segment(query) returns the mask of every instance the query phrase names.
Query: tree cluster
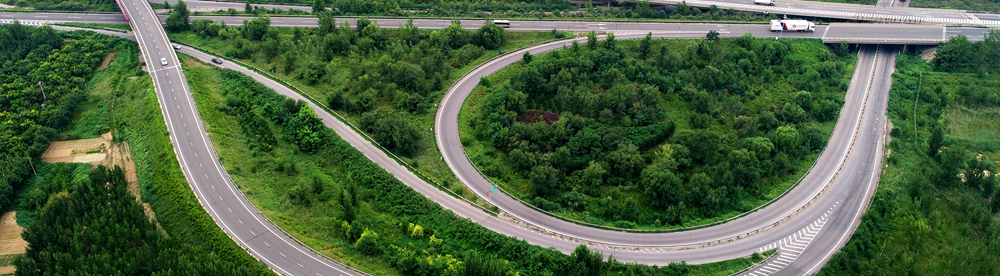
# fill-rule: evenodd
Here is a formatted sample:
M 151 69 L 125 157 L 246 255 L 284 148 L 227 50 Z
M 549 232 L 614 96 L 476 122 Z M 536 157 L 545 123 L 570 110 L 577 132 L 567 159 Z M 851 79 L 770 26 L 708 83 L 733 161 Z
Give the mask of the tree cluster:
M 1000 30 L 993 30 L 989 31 L 982 41 L 972 42 L 964 35 L 960 35 L 952 37 L 946 42 L 941 43 L 932 62 L 936 71 L 966 73 L 977 73 L 982 75 L 995 74 L 1000 74 Z
M 819 62 L 794 51 L 788 41 L 758 40 L 749 36 L 733 39 L 664 41 L 647 37 L 640 41 L 616 41 L 612 34 L 600 43 L 592 33 L 585 48 L 578 45 L 541 56 L 525 54 L 523 68 L 515 66 L 509 80 L 495 84 L 483 82 L 485 101 L 477 106 L 479 117 L 473 124 L 474 134 L 492 147 L 487 155 L 502 156 L 496 159 L 472 157 L 487 175 L 527 184 L 526 198 L 545 210 L 590 213 L 589 221 L 607 221 L 630 228 L 637 223 L 658 227 L 748 208 L 744 201 L 757 199 L 770 188 L 770 180 L 786 176 L 808 156 L 824 148 L 828 134 L 813 125 L 832 120 L 838 115 L 845 86 L 845 62 L 820 44 L 802 45 L 817 48 Z
M 663 267 L 651 267 L 603 260 L 601 254 L 582 246 L 572 257 L 555 250 L 531 245 L 524 241 L 499 234 L 467 220 L 456 216 L 401 182 L 336 135 L 328 127 L 318 130 L 328 133 L 328 142 L 306 158 L 254 156 L 256 167 L 251 170 L 281 172 L 297 181 L 278 180 L 281 185 L 289 185 L 287 197 L 296 211 L 333 215 L 321 217 L 321 233 L 352 256 L 360 256 L 384 263 L 403 275 L 549 275 L 568 276 L 619 273 L 647 275 L 688 275 L 694 271 L 685 264 L 673 264 Z M 280 95 L 236 71 L 222 70 L 223 88 L 226 94 L 239 93 L 249 109 L 261 113 L 264 118 L 279 126 L 278 120 L 267 115 L 266 109 L 276 105 L 283 105 Z M 290 141 L 287 127 L 272 128 L 276 137 Z M 332 190 L 336 196 L 325 198 L 321 195 Z M 337 179 L 332 182 L 318 179 Z M 292 151 L 296 156 L 305 154 Z M 286 163 L 298 159 L 299 163 Z
M 0 138 L 0 208 L 9 208 L 14 191 L 23 186 L 32 172 L 32 163 L 37 166 L 40 162 L 39 158 L 56 132 L 66 127 L 70 122 L 71 116 L 78 105 L 86 96 L 86 80 L 117 41 L 112 38 L 93 34 L 89 32 L 57 33 L 50 27 L 27 27 L 16 23 L 0 26 L 0 84 Z
M 37 218 L 27 228 L 22 236 L 29 245 L 24 255 L 15 259 L 16 275 L 84 275 L 107 274 L 136 275 L 251 275 L 246 269 L 224 261 L 217 255 L 168 239 L 145 214 L 142 207 L 127 189 L 128 184 L 123 171 L 120 167 L 108 168 L 101 166 L 88 173 L 86 168 L 68 164 L 54 164 L 52 169 L 47 172 L 43 187 L 33 191 L 33 198 L 45 196 L 46 200 L 26 203 L 37 207 Z
M 19 7 L 31 7 L 37 10 L 70 11 L 88 11 L 111 12 L 121 12 L 115 1 L 107 0 L 8 0 L 0 2 Z

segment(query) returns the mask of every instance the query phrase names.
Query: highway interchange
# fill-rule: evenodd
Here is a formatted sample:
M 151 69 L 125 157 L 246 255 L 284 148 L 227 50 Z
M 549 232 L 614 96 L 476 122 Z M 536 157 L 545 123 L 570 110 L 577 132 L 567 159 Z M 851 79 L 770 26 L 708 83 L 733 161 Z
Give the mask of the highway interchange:
M 492 198 L 494 204 L 511 216 L 520 218 L 514 222 L 491 215 L 447 194 L 423 181 L 339 120 L 314 105 L 318 115 L 343 138 L 405 183 L 447 208 L 496 232 L 521 238 L 531 243 L 568 252 L 582 241 L 595 243 L 595 248 L 614 255 L 617 260 L 659 264 L 684 260 L 690 263 L 705 263 L 746 256 L 751 253 L 780 248 L 780 255 L 750 273 L 773 272 L 782 275 L 813 274 L 849 238 L 874 191 L 878 179 L 885 125 L 885 111 L 895 54 L 899 46 L 864 46 L 859 53 L 858 63 L 840 116 L 828 146 L 801 183 L 785 196 L 760 210 L 727 223 L 689 231 L 668 233 L 627 233 L 588 227 L 550 217 L 501 194 Z M 325 275 L 358 274 L 301 246 L 258 212 L 231 181 L 215 154 L 198 114 L 177 59 L 157 18 L 146 3 L 139 1 L 122 1 L 124 11 L 132 20 L 131 24 L 149 67 L 177 156 L 188 180 L 199 199 L 220 226 L 238 243 L 277 272 L 292 275 Z M 451 168 L 467 186 L 480 195 L 491 185 L 468 163 L 457 137 L 457 113 L 463 101 L 482 75 L 487 75 L 519 60 L 521 52 L 514 52 L 480 66 L 455 83 L 442 100 L 435 129 L 439 148 Z M 639 38 L 652 30 L 657 38 L 702 37 L 709 30 L 718 30 L 723 37 L 734 37 L 750 31 L 756 37 L 822 38 L 825 30 L 814 33 L 772 33 L 762 25 L 621 23 L 531 21 L 512 23 L 512 29 L 547 30 L 554 28 L 569 30 L 604 30 L 617 32 L 619 39 Z M 221 66 L 242 71 L 285 96 L 302 99 L 301 95 L 267 78 L 238 65 L 227 63 Z M 114 15 L 60 14 L 40 14 L 54 20 L 75 21 L 96 20 L 115 21 Z M 562 48 L 570 41 L 560 41 L 524 49 L 535 54 Z M 985 29 L 973 28 L 938 29 L 946 36 L 964 32 L 974 39 Z M 416 20 L 419 27 L 431 29 L 442 28 L 449 22 L 442 20 Z M 207 61 L 211 56 L 186 47 L 178 51 Z M 299 26 L 315 26 L 315 18 L 294 18 Z M 905 25 L 880 28 L 886 33 L 896 32 Z M 483 21 L 469 21 L 462 26 L 475 29 Z M 393 26 L 394 21 L 378 19 L 383 26 Z M 169 59 L 168 66 L 159 66 L 160 57 Z M 876 36 L 880 33 L 866 32 L 857 36 Z M 938 11 L 946 16 L 963 13 Z M 8 18 L 9 14 L 0 14 L 0 20 Z

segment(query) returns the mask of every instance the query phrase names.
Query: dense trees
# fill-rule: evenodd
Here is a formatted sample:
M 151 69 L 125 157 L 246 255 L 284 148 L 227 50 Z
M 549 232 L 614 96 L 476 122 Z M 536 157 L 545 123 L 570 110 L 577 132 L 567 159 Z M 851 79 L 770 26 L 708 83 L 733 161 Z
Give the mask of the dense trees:
M 615 41 L 613 37 L 598 43 L 595 34 L 590 34 L 587 49 L 576 46 L 544 55 L 523 54 L 523 66 L 508 67 L 502 77 L 483 82 L 481 103 L 473 107 L 477 117 L 472 123 L 473 132 L 486 147 L 480 158 L 474 150 L 472 158 L 486 174 L 504 180 L 507 190 L 545 206 L 540 207 L 593 222 L 621 225 L 638 224 L 647 227 L 682 224 L 728 212 L 748 209 L 778 184 L 794 177 L 791 172 L 824 147 L 830 131 L 817 128 L 817 124 L 835 119 L 842 101 L 850 56 L 838 58 L 825 46 L 811 42 L 760 40 L 747 36 L 737 39 L 663 41 L 647 37 L 639 41 Z M 819 52 L 819 58 L 792 50 L 793 45 Z
M 123 170 L 117 166 L 111 169 L 101 166 L 88 173 L 81 173 L 81 168 L 75 170 L 73 177 L 67 178 L 69 171 L 59 167 L 74 167 L 67 164 L 56 164 L 49 174 L 42 174 L 49 179 L 44 186 L 53 188 L 38 190 L 40 195 L 47 197 L 47 201 L 38 201 L 37 218 L 27 228 L 22 237 L 29 243 L 25 256 L 15 259 L 14 264 L 17 268 L 16 275 L 88 275 L 110 273 L 128 275 L 150 275 L 159 273 L 185 275 L 223 274 L 230 275 L 251 275 L 246 269 L 221 260 L 217 254 L 204 252 L 168 239 L 163 234 L 144 213 L 142 207 L 126 189 L 127 183 Z
M 190 13 L 183 0 L 178 0 L 176 4 L 175 4 L 166 21 L 166 28 L 172 31 L 184 31 L 190 29 Z
M 1 2 L 19 7 L 31 7 L 37 10 L 75 11 L 90 11 L 113 12 L 121 12 L 115 1 L 105 0 L 6 0 Z
M 276 116 L 268 115 L 285 105 L 282 97 L 246 76 L 234 71 L 219 69 L 203 69 L 218 73 L 222 84 L 215 93 L 224 94 L 224 102 L 198 102 L 206 105 L 206 110 L 216 110 L 224 106 L 218 120 L 209 120 L 209 128 L 223 131 L 244 126 L 215 126 L 213 122 L 235 122 L 241 120 L 234 112 L 260 112 L 269 125 L 274 124 L 274 134 L 279 140 L 271 155 L 233 154 L 247 149 L 239 149 L 238 137 L 219 137 L 220 153 L 233 173 L 233 177 L 244 189 L 257 190 L 262 187 L 281 191 L 292 185 L 291 191 L 275 193 L 273 198 L 263 196 L 259 193 L 248 194 L 251 198 L 280 201 L 279 208 L 265 203 L 261 208 L 284 217 L 308 230 L 302 232 L 309 237 L 322 237 L 323 244 L 337 248 L 349 258 L 363 261 L 358 263 L 408 275 L 560 275 L 604 275 L 608 273 L 641 272 L 645 275 L 687 275 L 693 271 L 689 266 L 676 264 L 661 268 L 604 261 L 602 254 L 582 246 L 569 256 L 554 250 L 530 245 L 524 241 L 498 234 L 467 220 L 455 216 L 404 184 L 334 134 L 312 154 L 306 154 L 291 147 L 292 139 L 287 133 L 292 130 Z M 588 169 L 584 179 L 604 174 L 596 162 Z M 333 197 L 317 197 L 315 185 L 324 191 L 336 191 Z M 551 173 L 546 177 L 552 177 L 559 172 L 552 167 L 538 170 Z M 331 129 L 322 127 L 321 132 L 333 133 Z M 234 108 L 241 101 L 247 108 Z M 298 223 L 304 219 L 318 223 Z M 244 156 L 250 160 L 234 160 Z M 748 261 L 740 259 L 738 263 L 743 264 Z
M 984 74 L 996 74 L 1000 73 L 1000 34 L 1000 30 L 990 30 L 982 41 L 970 42 L 966 36 L 961 35 L 950 38 L 949 41 L 942 43 L 938 49 L 932 62 L 936 70 L 947 72 L 977 73 Z
M 76 107 L 85 97 L 85 81 L 110 50 L 111 38 L 81 32 L 58 34 L 51 27 L 34 28 L 16 24 L 0 25 L 0 84 L 0 138 L 0 208 L 10 208 L 13 192 L 22 187 L 33 173 L 32 163 L 37 166 L 40 162 L 39 158 L 56 132 L 67 126 Z

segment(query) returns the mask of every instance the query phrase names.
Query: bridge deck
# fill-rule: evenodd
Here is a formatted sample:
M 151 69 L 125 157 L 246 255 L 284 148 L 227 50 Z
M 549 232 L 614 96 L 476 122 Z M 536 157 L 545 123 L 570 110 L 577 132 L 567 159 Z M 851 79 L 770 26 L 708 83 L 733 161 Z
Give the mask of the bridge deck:
M 920 44 L 935 45 L 946 40 L 946 27 L 939 25 L 884 24 L 833 23 L 829 25 L 822 38 L 824 43 L 839 43 L 843 41 L 856 44 Z

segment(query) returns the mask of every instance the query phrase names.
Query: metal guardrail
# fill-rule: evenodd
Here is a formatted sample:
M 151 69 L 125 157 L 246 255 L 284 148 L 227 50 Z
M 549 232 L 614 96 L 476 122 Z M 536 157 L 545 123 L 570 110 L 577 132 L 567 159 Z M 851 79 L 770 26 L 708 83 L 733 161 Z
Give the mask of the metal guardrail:
M 319 101 L 292 84 L 280 79 L 265 71 L 231 57 L 226 56 L 200 47 L 180 42 L 175 42 L 194 49 L 220 57 L 232 62 L 257 73 L 263 75 L 276 82 L 287 87 L 306 98 L 319 107 L 350 127 L 351 129 L 360 134 L 367 140 L 384 152 L 388 153 L 392 158 L 401 163 L 411 171 L 416 173 L 422 179 L 433 182 L 438 188 L 445 191 L 454 197 L 461 199 L 489 213 L 496 215 L 497 213 L 481 206 L 465 198 L 424 174 L 412 166 L 384 147 L 359 128 L 344 117 L 335 111 L 330 109 Z
M 528 223 L 523 220 L 512 217 L 506 212 L 500 212 L 499 216 L 505 217 L 525 226 L 529 229 L 561 239 L 594 246 L 607 248 L 613 250 L 629 250 L 633 251 L 644 250 L 669 251 L 691 249 L 719 245 L 740 240 L 777 226 L 785 221 L 787 221 L 817 200 L 829 187 L 842 169 L 847 158 L 844 158 L 835 174 L 813 198 L 799 208 L 780 219 L 774 223 L 753 231 L 726 238 L 705 242 L 690 244 L 670 246 L 639 246 L 608 243 L 594 241 L 572 237 Z M 232 59 L 228 58 L 229 60 L 237 63 L 244 67 L 267 76 L 280 83 L 294 89 L 299 93 L 308 98 L 316 103 L 317 101 L 300 90 L 296 87 L 254 67 Z M 525 49 L 537 46 L 542 44 L 555 43 L 560 41 L 542 43 L 522 48 L 508 53 L 513 53 Z M 481 64 L 467 73 L 468 74 L 492 60 L 499 58 L 504 56 L 497 56 Z M 305 245 L 279 227 L 278 228 L 284 233 L 298 243 Z M 864 104 L 867 103 L 868 96 L 866 91 L 865 99 L 862 103 L 862 117 L 864 113 Z M 370 140 L 371 139 L 363 132 L 358 131 L 357 128 L 348 122 L 345 122 Z M 318 255 L 330 259 L 329 257 L 310 248 L 309 249 Z M 375 144 L 391 155 L 396 156 L 387 150 L 386 150 L 376 143 Z M 329 111 L 340 119 L 344 120 L 339 114 Z M 860 130 L 860 123 L 855 129 L 855 134 Z M 329 110 L 323 105 L 317 104 L 319 106 L 325 110 Z M 853 147 L 854 140 L 848 150 L 848 154 Z M 185 44 L 190 47 L 201 50 L 201 48 Z M 466 199 L 462 198 L 462 200 L 472 203 Z M 215 54 L 214 52 L 206 51 L 207 52 Z M 410 168 L 405 162 L 400 162 L 405 164 Z M 400 161 L 397 156 L 397 161 Z M 224 55 L 218 55 L 224 57 Z
M 647 233 L 657 233 L 674 232 L 699 229 L 721 224 L 743 217 L 768 206 L 782 197 L 799 185 L 806 175 L 808 175 L 818 162 L 819 157 L 827 150 L 824 148 L 810 167 L 795 183 L 780 194 L 774 198 L 748 211 L 723 220 L 699 225 L 670 229 L 628 229 L 596 224 L 565 217 L 545 210 L 523 200 L 507 191 L 501 185 L 496 185 L 497 189 L 520 203 L 544 214 L 569 222 L 595 228 L 624 232 Z M 492 183 L 497 184 L 478 167 L 466 153 L 466 157 L 481 176 Z M 479 65 L 471 70 L 464 76 L 460 79 L 464 78 L 480 67 L 501 56 L 497 56 Z M 524 49 L 536 46 L 541 44 L 536 45 L 522 48 L 511 52 L 515 52 Z M 581 37 L 572 38 L 584 42 Z M 522 220 L 515 217 L 509 217 L 512 219 Z M 523 223 L 536 227 L 538 227 L 526 222 Z M 542 44 L 551 43 L 553 42 L 547 42 Z
M 593 246 L 598 246 L 608 248 L 614 250 L 656 250 L 660 251 L 692 249 L 724 244 L 746 238 L 750 236 L 775 227 L 784 222 L 789 220 L 806 208 L 812 205 L 821 195 L 825 193 L 843 168 L 847 160 L 846 156 L 851 152 L 856 140 L 856 135 L 860 130 L 860 123 L 858 123 L 852 135 L 852 141 L 833 176 L 824 185 L 810 200 L 792 212 L 772 224 L 768 225 L 756 230 L 730 237 L 706 242 L 685 245 L 665 246 L 644 246 L 628 245 L 600 242 L 568 236 L 559 232 L 541 227 L 525 221 L 516 216 L 506 216 L 510 213 L 503 211 L 503 214 L 514 223 L 519 223 L 526 228 L 539 232 L 547 234 L 560 239 L 572 241 Z M 549 213 L 523 201 L 499 187 L 497 188 L 512 198 L 529 207 L 564 220 L 575 221 L 556 215 Z M 864 99 L 861 104 L 861 110 L 859 114 L 858 120 L 861 120 L 865 111 L 871 84 L 870 82 L 866 89 Z M 464 78 L 480 67 L 488 63 L 488 61 L 481 64 L 468 72 Z M 470 161 L 480 175 L 489 180 L 475 164 Z M 877 53 L 873 67 L 873 72 L 877 62 Z M 512 50 L 508 55 L 517 52 Z M 813 163 L 813 167 L 819 159 Z
M 754 269 L 766 263 L 772 259 L 776 258 L 776 256 L 778 256 L 780 252 L 779 253 L 776 249 L 772 254 L 762 260 L 734 273 L 728 275 L 730 276 L 734 276 L 739 275 Z
M 317 256 L 346 268 L 360 275 L 372 275 L 354 268 L 347 264 L 342 263 L 316 250 L 302 242 L 286 231 L 258 209 L 256 205 L 251 203 L 251 211 L 256 213 L 268 221 L 272 226 L 280 231 L 285 236 L 293 241 L 301 247 L 305 248 Z M 213 143 L 208 143 L 210 152 L 213 156 L 221 164 L 225 164 L 218 155 Z M 212 216 L 213 220 L 229 235 L 232 240 L 239 240 L 235 235 L 225 230 L 227 228 L 221 226 L 221 222 L 214 216 Z M 203 129 L 207 129 L 204 124 L 204 120 L 201 119 L 200 112 L 196 112 L 195 115 L 197 120 Z M 227 168 L 225 177 L 239 189 L 239 185 L 232 178 Z M 240 189 L 241 192 L 235 193 L 246 202 L 251 202 Z M 174 42 L 196 49 L 200 51 L 200 48 L 179 42 Z M 207 211 L 208 209 L 203 202 L 199 200 L 203 208 Z M 245 250 L 247 250 L 246 246 L 240 245 Z M 194 196 L 198 197 L 197 192 Z M 254 254 L 248 250 L 248 253 Z M 191 186 L 192 190 L 195 188 Z M 276 271 L 274 272 L 281 274 Z
M 721 2 L 701 0 L 650 0 L 651 3 L 664 4 L 670 4 L 674 5 L 684 3 L 688 5 L 707 8 L 713 6 L 724 9 L 729 8 L 751 12 L 787 14 L 825 18 L 833 18 L 855 20 L 905 23 L 916 24 L 940 24 L 970 26 L 979 26 L 1000 27 L 1000 21 L 940 18 L 879 14 L 873 13 L 851 12 L 829 11 L 797 8 L 781 7 L 737 3 Z

